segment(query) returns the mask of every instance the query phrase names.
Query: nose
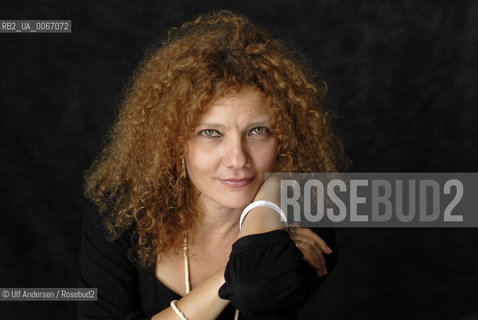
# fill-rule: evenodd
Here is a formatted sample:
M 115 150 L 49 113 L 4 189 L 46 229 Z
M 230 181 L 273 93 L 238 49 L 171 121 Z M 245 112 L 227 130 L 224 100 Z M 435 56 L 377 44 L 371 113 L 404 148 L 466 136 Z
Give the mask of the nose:
M 245 167 L 249 160 L 249 153 L 245 139 L 240 135 L 230 135 L 225 141 L 223 161 L 225 166 L 229 168 L 235 169 L 239 169 Z

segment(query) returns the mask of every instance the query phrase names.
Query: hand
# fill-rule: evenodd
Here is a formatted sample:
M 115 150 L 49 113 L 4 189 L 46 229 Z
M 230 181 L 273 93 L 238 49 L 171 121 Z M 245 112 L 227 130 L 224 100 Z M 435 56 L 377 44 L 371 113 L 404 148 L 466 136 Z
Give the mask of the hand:
M 267 177 L 258 190 L 254 199 L 254 201 L 261 200 L 267 200 L 279 204 L 280 202 L 280 179 L 276 174 L 272 174 Z
M 311 230 L 308 228 L 300 228 L 297 223 L 290 225 L 288 229 L 291 238 L 295 243 L 297 247 L 302 253 L 304 257 L 303 259 L 309 263 L 316 271 L 317 276 L 321 277 L 328 274 L 328 272 L 325 261 L 324 254 L 331 254 L 332 250 L 327 245 L 325 241 Z M 277 175 L 272 175 L 267 178 L 259 189 L 254 201 L 259 200 L 266 199 L 266 189 L 267 191 L 267 200 L 272 201 L 279 205 L 280 201 L 280 180 Z
M 247 235 L 267 232 L 275 230 L 285 230 L 285 222 L 281 219 L 281 215 L 273 209 L 263 206 L 259 206 L 252 209 L 243 221 L 242 228 L 237 236 L 240 238 Z M 280 180 L 272 175 L 264 181 L 260 187 L 253 201 L 266 200 L 278 204 L 280 203 Z
M 303 255 L 303 259 L 309 263 L 316 271 L 317 276 L 321 277 L 328 274 L 328 271 L 326 266 L 325 259 L 323 254 L 331 254 L 332 250 L 327 245 L 325 241 L 311 230 L 308 228 L 304 228 L 298 227 L 296 223 L 289 226 L 288 230 L 291 238 L 294 242 Z

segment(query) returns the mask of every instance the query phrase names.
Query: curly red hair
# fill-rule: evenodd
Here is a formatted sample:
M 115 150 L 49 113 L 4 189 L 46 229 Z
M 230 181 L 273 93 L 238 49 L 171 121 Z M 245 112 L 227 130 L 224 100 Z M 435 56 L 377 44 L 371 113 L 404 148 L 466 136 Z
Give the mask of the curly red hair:
M 184 232 L 190 231 L 197 217 L 193 187 L 185 176 L 181 160 L 187 151 L 185 147 L 200 117 L 215 99 L 223 96 L 230 90 L 252 85 L 263 91 L 273 114 L 271 128 L 278 138 L 278 169 L 283 172 L 336 172 L 344 159 L 342 144 L 333 134 L 324 101 L 327 88 L 323 81 L 316 82 L 293 50 L 241 16 L 226 11 L 201 16 L 170 31 L 168 39 L 160 47 L 150 51 L 133 76 L 127 91 L 117 120 L 109 135 L 109 142 L 98 159 L 86 173 L 86 195 L 98 205 L 99 211 L 106 214 L 106 226 L 111 238 L 116 238 L 126 229 L 133 228 L 135 237 L 134 257 L 141 265 L 151 267 L 159 256 L 177 249 Z

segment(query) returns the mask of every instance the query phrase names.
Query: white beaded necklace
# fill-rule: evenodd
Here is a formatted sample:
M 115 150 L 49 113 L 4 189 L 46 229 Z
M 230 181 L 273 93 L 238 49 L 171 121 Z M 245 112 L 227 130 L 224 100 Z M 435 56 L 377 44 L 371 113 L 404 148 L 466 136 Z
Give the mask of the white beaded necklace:
M 188 251 L 187 238 L 188 237 L 184 236 L 184 242 L 183 240 L 184 246 L 184 265 L 186 293 L 187 295 L 190 291 L 190 285 L 189 266 L 189 260 L 188 255 L 189 257 Z M 239 311 L 240 310 L 236 309 L 234 320 L 238 320 L 239 318 Z

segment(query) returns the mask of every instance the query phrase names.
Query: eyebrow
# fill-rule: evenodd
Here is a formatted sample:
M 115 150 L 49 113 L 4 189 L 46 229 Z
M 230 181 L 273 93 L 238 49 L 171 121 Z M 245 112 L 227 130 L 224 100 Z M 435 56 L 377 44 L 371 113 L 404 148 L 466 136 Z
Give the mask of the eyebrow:
M 268 123 L 271 121 L 267 120 L 258 120 L 260 121 L 255 121 L 247 124 L 247 127 L 252 127 L 267 126 L 271 125 Z M 219 128 L 224 128 L 224 125 L 216 123 L 210 122 L 202 122 L 198 124 L 198 127 L 202 127 Z

